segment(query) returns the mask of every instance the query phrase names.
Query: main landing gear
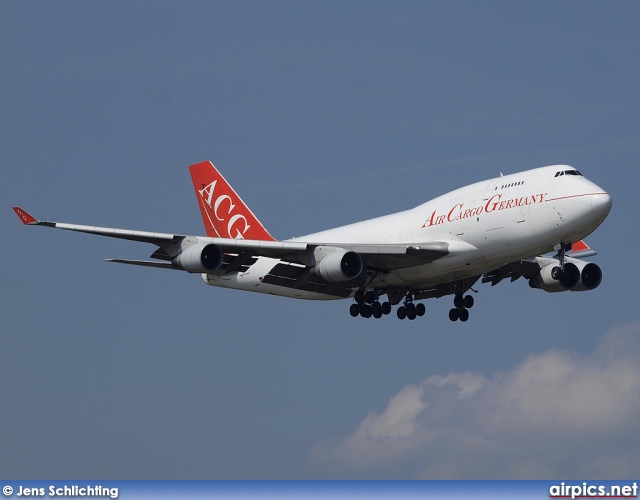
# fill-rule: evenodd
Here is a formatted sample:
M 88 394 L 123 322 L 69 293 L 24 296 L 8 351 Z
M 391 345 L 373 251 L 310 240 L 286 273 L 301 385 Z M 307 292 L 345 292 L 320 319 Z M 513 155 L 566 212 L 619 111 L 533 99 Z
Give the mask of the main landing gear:
M 404 305 L 398 307 L 397 312 L 397 317 L 402 320 L 406 318 L 410 320 L 414 320 L 418 316 L 423 316 L 426 311 L 425 305 L 422 303 L 414 304 L 412 293 L 408 292 L 404 300 Z
M 350 310 L 351 317 L 363 316 L 361 317 L 368 318 L 372 317 L 378 319 L 385 315 L 391 314 L 391 305 L 388 301 L 381 303 L 379 302 L 377 293 L 372 290 L 364 291 L 359 289 L 354 296 L 356 303 L 351 305 Z
M 472 308 L 474 304 L 474 300 L 473 296 L 469 295 L 464 296 L 464 298 L 462 294 L 456 294 L 454 300 L 454 307 L 449 312 L 449 319 L 454 322 L 458 320 L 465 322 L 469 319 L 469 313 L 468 309 Z
M 390 314 L 392 307 L 390 301 L 380 302 L 377 292 L 373 290 L 359 290 L 354 294 L 355 303 L 350 306 L 350 313 L 352 317 L 360 316 L 366 318 L 374 317 L 378 319 L 385 315 Z M 414 320 L 416 317 L 425 315 L 426 309 L 423 303 L 414 304 L 412 295 L 409 291 L 404 299 L 403 305 L 397 308 L 397 318 L 404 319 Z
M 380 318 L 384 315 L 390 314 L 392 306 L 390 302 L 386 301 L 382 303 L 379 300 L 379 294 L 377 290 L 369 290 L 365 291 L 361 289 L 354 294 L 355 303 L 350 306 L 350 313 L 352 317 L 375 318 Z M 474 306 L 474 298 L 470 295 L 463 296 L 463 291 L 467 288 L 457 284 L 454 299 L 454 307 L 449 312 L 449 319 L 452 321 L 459 321 L 466 322 L 469 318 L 469 310 Z M 401 320 L 407 319 L 412 320 L 425 315 L 426 309 L 424 303 L 414 303 L 414 294 L 409 290 L 404 297 L 402 303 L 397 309 L 397 317 Z M 403 298 L 400 291 L 400 295 L 395 295 L 390 299 L 397 303 Z

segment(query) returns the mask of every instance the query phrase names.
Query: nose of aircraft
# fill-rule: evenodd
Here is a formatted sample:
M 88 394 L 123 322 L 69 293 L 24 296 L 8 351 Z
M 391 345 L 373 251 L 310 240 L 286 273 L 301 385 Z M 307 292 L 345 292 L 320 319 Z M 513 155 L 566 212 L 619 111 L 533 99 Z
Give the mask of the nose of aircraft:
M 602 192 L 592 196 L 592 207 L 593 211 L 600 215 L 607 215 L 611 209 L 612 205 L 612 201 L 610 196 L 607 192 Z

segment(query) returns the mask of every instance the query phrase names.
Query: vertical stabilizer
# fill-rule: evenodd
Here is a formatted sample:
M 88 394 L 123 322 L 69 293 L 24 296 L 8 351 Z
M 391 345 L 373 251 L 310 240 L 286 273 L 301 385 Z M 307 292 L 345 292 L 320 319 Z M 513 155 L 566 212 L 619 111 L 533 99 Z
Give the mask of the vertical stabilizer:
M 268 232 L 229 184 L 209 160 L 189 166 L 196 196 L 201 212 L 207 235 L 213 237 L 274 241 L 275 240 Z

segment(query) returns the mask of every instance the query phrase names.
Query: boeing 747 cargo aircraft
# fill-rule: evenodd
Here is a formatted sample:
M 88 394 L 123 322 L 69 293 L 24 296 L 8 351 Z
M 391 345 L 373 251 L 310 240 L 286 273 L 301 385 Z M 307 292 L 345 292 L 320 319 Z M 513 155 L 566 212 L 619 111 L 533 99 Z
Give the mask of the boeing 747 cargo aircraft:
M 379 318 L 390 313 L 395 305 L 398 318 L 412 320 L 425 314 L 424 299 L 454 295 L 453 306 L 448 313 L 452 321 L 467 321 L 475 299 L 468 293 L 478 280 L 495 285 L 506 278 L 512 282 L 522 277 L 534 288 L 550 292 L 591 290 L 599 286 L 603 275 L 598 265 L 582 260 L 595 254 L 582 240 L 596 229 L 609 214 L 612 204 L 609 194 L 568 165 L 553 165 L 503 176 L 463 187 L 408 210 L 283 241 L 274 239 L 210 161 L 190 166 L 193 184 L 205 227 L 206 236 L 193 236 L 88 226 L 38 220 L 19 207 L 13 208 L 24 224 L 44 226 L 148 243 L 157 247 L 148 260 L 107 259 L 111 262 L 178 270 L 199 274 L 205 284 L 303 299 L 352 299 L 350 313 L 352 317 Z

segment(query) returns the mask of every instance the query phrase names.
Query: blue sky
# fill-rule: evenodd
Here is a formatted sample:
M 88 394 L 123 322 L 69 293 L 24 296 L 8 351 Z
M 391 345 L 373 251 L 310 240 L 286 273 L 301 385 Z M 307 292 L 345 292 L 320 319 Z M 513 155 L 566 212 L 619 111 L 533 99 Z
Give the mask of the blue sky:
M 0 219 L 5 236 L 2 281 L 0 468 L 6 478 L 222 479 L 379 478 L 529 478 L 638 476 L 640 445 L 635 424 L 640 416 L 640 318 L 637 305 L 637 160 L 640 155 L 640 38 L 637 34 L 640 6 L 634 2 L 135 2 L 0 3 L 2 181 Z M 468 324 L 449 322 L 450 298 L 427 301 L 427 316 L 415 321 L 352 319 L 346 301 L 309 302 L 206 287 L 198 276 L 104 263 L 105 258 L 146 258 L 154 249 L 147 245 L 22 226 L 10 207 L 17 203 L 41 219 L 185 234 L 204 234 L 186 166 L 211 159 L 274 236 L 283 239 L 409 208 L 457 187 L 505 173 L 556 163 L 570 164 L 612 194 L 614 208 L 606 221 L 588 240 L 605 275 L 600 289 L 586 293 L 549 294 L 520 283 L 481 286 Z

